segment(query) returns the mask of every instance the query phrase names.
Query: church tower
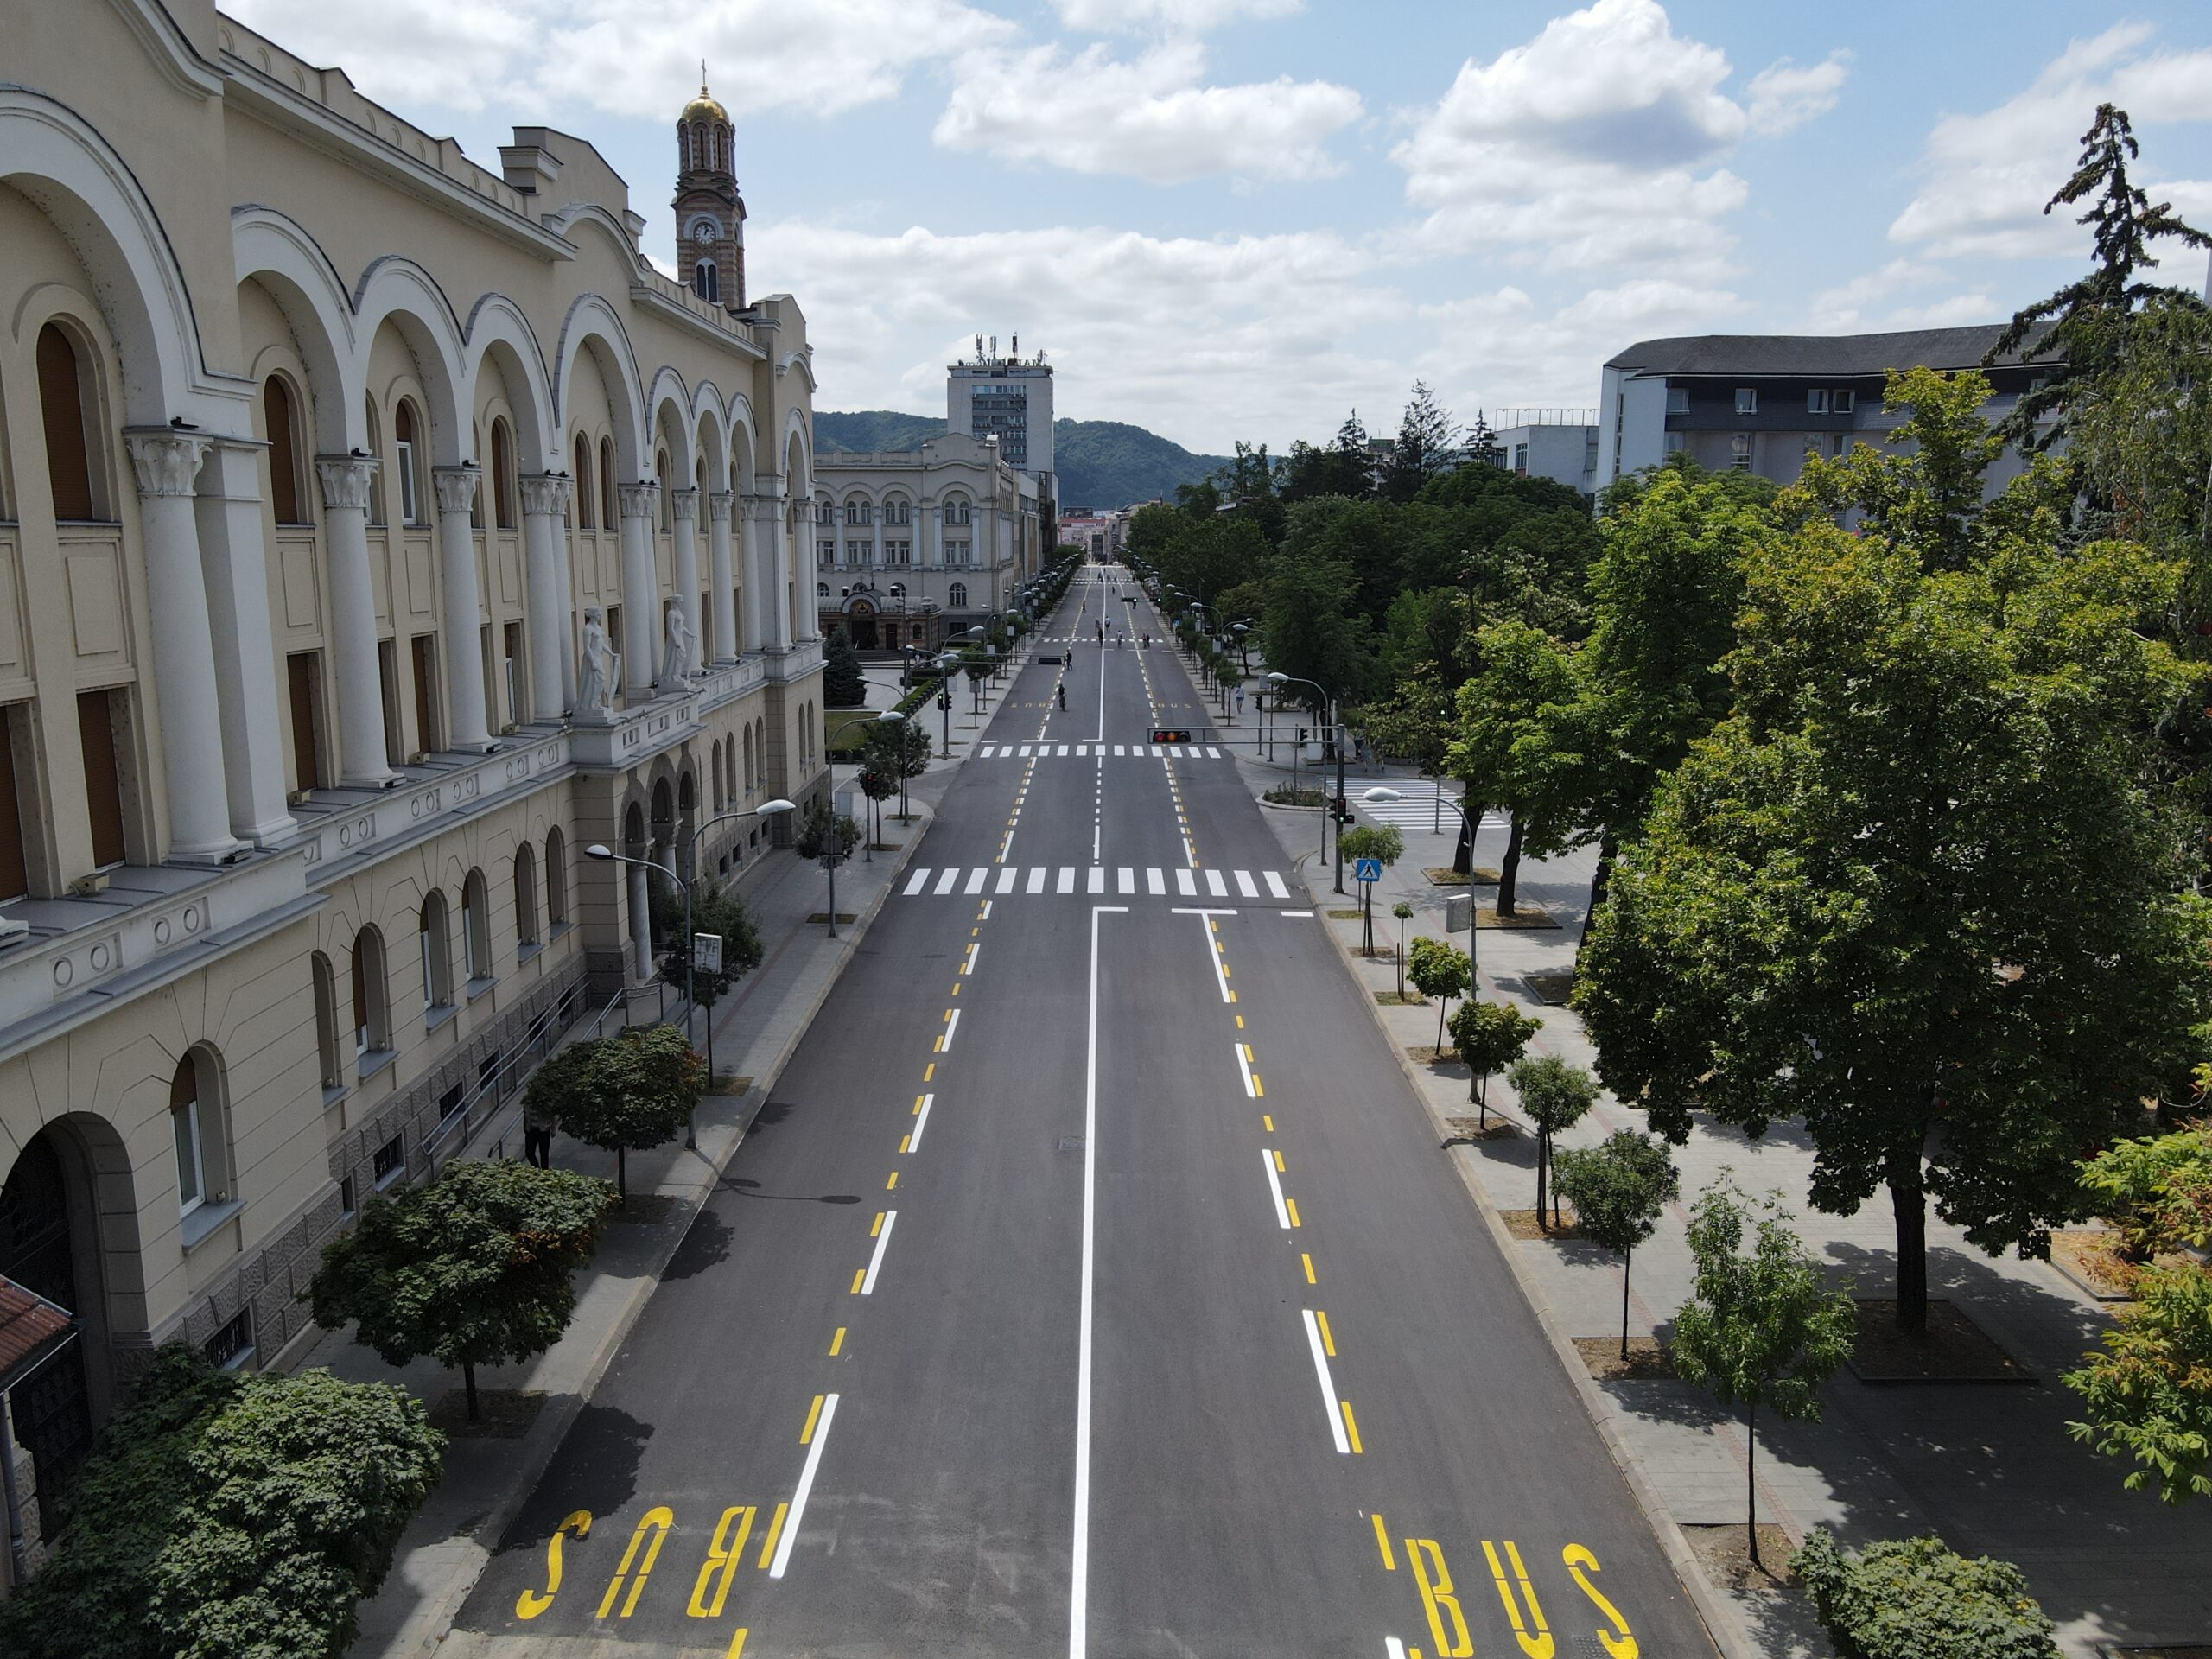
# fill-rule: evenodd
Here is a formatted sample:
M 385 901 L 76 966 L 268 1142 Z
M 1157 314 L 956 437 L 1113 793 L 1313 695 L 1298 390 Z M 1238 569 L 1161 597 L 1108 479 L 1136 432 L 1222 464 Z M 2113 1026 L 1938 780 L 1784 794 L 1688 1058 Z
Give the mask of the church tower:
M 747 213 L 734 175 L 733 127 L 726 108 L 707 92 L 703 63 L 701 93 L 683 108 L 677 124 L 680 170 L 673 206 L 677 239 L 677 264 L 690 286 L 702 297 L 734 312 L 746 307 L 742 226 Z

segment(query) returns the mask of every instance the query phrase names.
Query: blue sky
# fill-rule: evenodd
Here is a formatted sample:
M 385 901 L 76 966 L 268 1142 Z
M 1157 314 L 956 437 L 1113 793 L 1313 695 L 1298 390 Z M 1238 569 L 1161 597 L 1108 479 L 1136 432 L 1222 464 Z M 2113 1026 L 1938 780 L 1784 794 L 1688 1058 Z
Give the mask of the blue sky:
M 641 8 L 627 0 L 239 0 L 226 9 L 302 54 L 346 67 L 363 91 L 493 165 L 512 124 L 543 122 L 590 138 L 629 181 L 653 257 L 670 261 L 674 115 L 695 88 L 699 58 L 735 119 L 753 291 L 792 291 L 809 315 L 824 409 L 942 409 L 943 365 L 980 331 L 1051 353 L 1061 416 L 1132 421 L 1200 450 L 1328 437 L 1354 405 L 1375 432 L 1393 429 L 1411 381 L 1426 378 L 1453 411 L 1594 404 L 1602 360 L 1638 338 L 1698 332 L 1841 332 L 1999 320 L 2080 266 L 2084 232 L 2041 214 L 2100 99 L 2130 108 L 2144 147 L 2138 180 L 2212 227 L 2212 10 L 2201 4 L 1866 3 L 1853 6 L 1628 0 L 1539 8 L 1374 0 L 714 0 Z M 2167 274 L 2201 289 L 2204 260 L 2184 254 Z

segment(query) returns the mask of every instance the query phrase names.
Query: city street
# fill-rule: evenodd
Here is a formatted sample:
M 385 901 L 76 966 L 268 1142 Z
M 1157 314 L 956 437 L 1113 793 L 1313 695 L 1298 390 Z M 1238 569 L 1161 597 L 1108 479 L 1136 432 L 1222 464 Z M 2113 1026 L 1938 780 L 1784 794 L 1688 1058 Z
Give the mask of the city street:
M 512 1656 L 618 1649 L 735 1656 L 1706 1656 L 1713 1650 L 1351 981 L 1222 739 L 1173 651 L 1096 645 L 1097 619 L 1166 632 L 1121 570 L 1085 569 L 1036 638 L 1070 664 L 1029 663 L 948 789 L 935 821 L 620 1353 L 468 1600 L 458 1625 Z M 1152 728 L 1190 728 L 1195 744 L 1154 749 Z

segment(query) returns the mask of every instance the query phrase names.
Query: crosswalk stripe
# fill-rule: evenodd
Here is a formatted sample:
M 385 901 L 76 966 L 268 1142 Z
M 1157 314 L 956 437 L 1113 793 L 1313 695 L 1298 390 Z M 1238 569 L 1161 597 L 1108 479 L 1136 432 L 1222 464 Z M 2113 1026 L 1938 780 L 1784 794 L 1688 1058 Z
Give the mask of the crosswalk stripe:
M 932 891 L 934 895 L 942 896 L 950 892 L 960 874 L 958 868 L 947 868 L 943 873 Z
M 996 895 L 1004 895 L 1012 892 L 1020 874 L 1019 867 L 1004 867 L 1000 872 L 999 878 L 994 891 Z
M 1117 891 L 1122 894 L 1132 894 L 1135 892 L 1135 870 L 1128 867 L 1120 867 L 1117 871 Z
M 1027 893 L 1034 894 L 1043 893 L 1049 871 L 1046 867 L 1031 867 L 1025 890 Z
M 1241 896 L 1247 899 L 1254 899 L 1259 897 L 1259 891 L 1249 872 L 1243 869 L 1237 869 L 1233 873 Z
M 1209 868 L 1205 872 L 1210 896 L 1216 897 L 1228 897 L 1227 887 L 1221 872 L 1217 868 Z
M 1056 892 L 1062 894 L 1072 893 L 1075 889 L 1075 871 L 1073 867 L 1059 867 L 1055 888 Z
M 980 893 L 987 881 L 989 873 L 988 868 L 980 868 L 973 870 L 963 889 L 963 894 L 971 896 Z
M 1272 895 L 1278 899 L 1287 900 L 1292 895 L 1280 876 L 1271 870 L 1264 873 L 1264 877 Z
M 1090 894 L 1103 894 L 1105 890 L 1105 871 L 1103 866 L 1093 866 L 1089 868 L 1087 877 L 1086 892 Z
M 1058 754 L 1060 758 L 1068 756 L 1070 749 L 1068 745 L 1062 744 L 1058 747 Z
M 1113 747 L 1113 755 L 1117 758 L 1124 756 L 1126 747 L 1121 744 L 1115 744 Z
M 918 870 L 904 889 L 904 896 L 914 896 L 919 892 L 925 883 L 931 873 L 929 869 L 925 868 Z
M 1021 744 L 1019 748 L 1019 754 L 1023 757 L 1031 757 L 1033 745 L 1027 744 Z
M 1162 895 L 1166 892 L 1162 870 L 1156 867 L 1147 868 L 1147 892 L 1153 895 Z
M 1193 873 L 1187 868 L 1176 870 L 1179 896 L 1188 897 L 1197 896 Z
M 1218 748 L 1209 745 L 1205 748 L 1206 758 L 1217 759 L 1221 758 L 1221 753 Z

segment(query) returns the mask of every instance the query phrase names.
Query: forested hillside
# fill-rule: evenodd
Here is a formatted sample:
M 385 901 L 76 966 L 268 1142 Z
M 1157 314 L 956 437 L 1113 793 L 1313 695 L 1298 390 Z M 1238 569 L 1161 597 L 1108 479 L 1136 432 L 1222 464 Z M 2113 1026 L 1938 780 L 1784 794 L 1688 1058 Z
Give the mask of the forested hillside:
M 1055 454 L 1063 506 L 1118 507 L 1156 499 L 1173 499 L 1178 485 L 1196 483 L 1227 461 L 1225 457 L 1196 454 L 1140 427 L 1115 422 L 1084 422 L 1063 419 L 1054 423 Z M 821 454 L 912 448 L 946 429 L 941 417 L 885 410 L 847 412 L 817 411 L 814 417 L 817 449 Z

